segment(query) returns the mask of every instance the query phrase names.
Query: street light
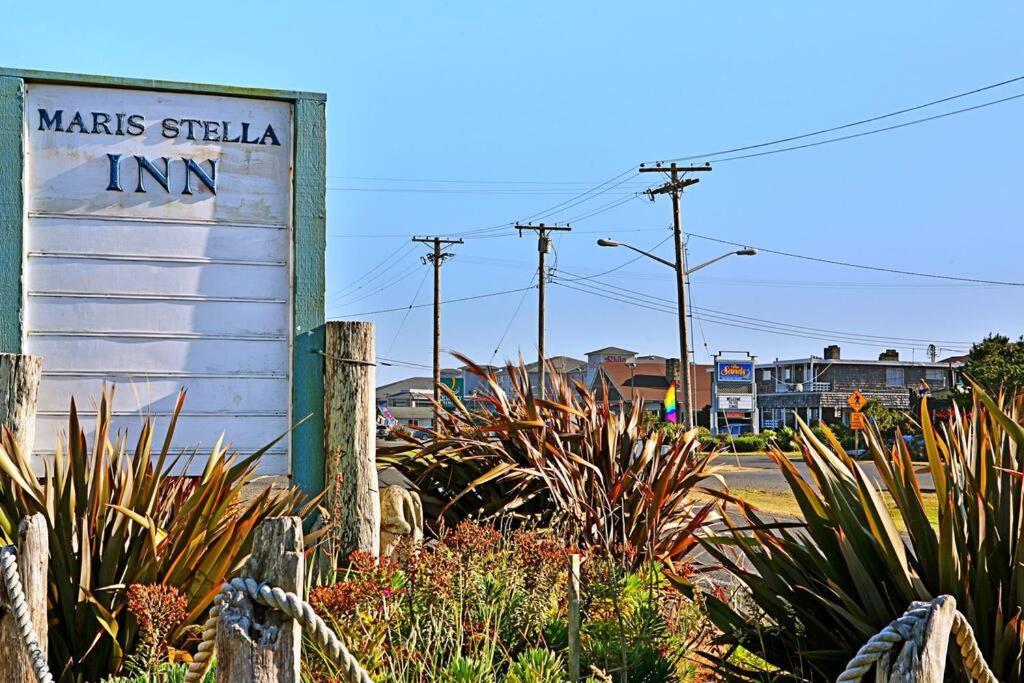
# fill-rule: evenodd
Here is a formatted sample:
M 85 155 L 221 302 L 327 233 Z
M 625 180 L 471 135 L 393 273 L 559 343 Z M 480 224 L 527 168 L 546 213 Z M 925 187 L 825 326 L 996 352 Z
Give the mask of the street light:
M 637 247 L 608 238 L 597 239 L 598 246 L 605 247 L 624 247 L 665 265 L 676 271 L 679 280 L 701 269 L 731 256 L 757 256 L 758 250 L 754 248 L 747 248 L 731 251 L 697 265 L 684 271 L 681 263 L 667 260 Z M 685 291 L 682 296 L 678 297 L 677 306 L 680 331 L 680 343 L 681 357 L 680 361 L 681 383 L 680 390 L 690 386 L 689 375 L 689 358 L 686 313 Z M 692 401 L 690 396 L 684 393 L 684 426 L 690 429 L 694 424 L 692 410 Z

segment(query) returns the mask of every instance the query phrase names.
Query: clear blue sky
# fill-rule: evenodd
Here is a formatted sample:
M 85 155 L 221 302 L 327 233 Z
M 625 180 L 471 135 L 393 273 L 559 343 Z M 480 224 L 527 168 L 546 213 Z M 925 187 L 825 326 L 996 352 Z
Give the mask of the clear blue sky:
M 425 272 L 411 249 L 380 278 L 353 292 L 353 280 L 402 246 L 410 234 L 458 232 L 521 220 L 640 163 L 749 144 L 880 114 L 1024 74 L 1024 6 L 1016 3 L 910 2 L 821 3 L 525 2 L 434 2 L 146 4 L 84 6 L 80 3 L 7 3 L 0 28 L 0 64 L 31 68 L 323 91 L 328 92 L 329 164 L 328 314 L 337 317 L 409 304 Z M 694 232 L 758 246 L 895 268 L 1004 280 L 1023 280 L 1021 216 L 1022 100 L 896 131 L 800 151 L 717 164 L 684 198 L 685 226 Z M 695 277 L 693 293 L 697 306 L 794 325 L 869 335 L 941 341 L 938 346 L 957 347 L 994 330 L 1016 336 L 1024 330 L 1024 288 L 971 286 L 843 268 L 764 254 L 722 262 Z M 609 344 L 667 356 L 678 353 L 673 316 L 554 286 L 550 287 L 548 354 L 576 355 Z M 573 224 L 578 232 L 557 240 L 558 266 L 574 274 L 594 274 L 621 264 L 630 254 L 593 245 L 604 234 L 648 248 L 668 236 L 670 203 L 635 200 Z M 445 296 L 457 297 L 527 286 L 536 262 L 536 242 L 504 232 L 498 238 L 469 240 L 444 267 Z M 446 306 L 443 344 L 488 362 L 521 297 L 515 294 Z M 814 354 L 838 335 L 809 330 L 807 339 L 704 322 L 696 330 L 697 360 L 709 349 L 749 349 L 766 359 Z M 378 353 L 423 365 L 430 362 L 430 308 L 413 309 L 401 329 L 402 312 L 365 316 L 378 323 Z M 606 276 L 606 284 L 673 300 L 670 272 L 658 264 L 639 261 Z M 501 347 L 497 359 L 535 354 L 535 295 L 530 292 Z M 638 178 L 549 219 L 573 219 L 643 187 Z M 922 359 L 927 341 L 854 345 L 843 336 L 844 355 L 873 357 L 886 345 Z M 878 125 L 949 110 L 1023 92 L 1022 82 Z M 690 241 L 691 264 L 720 254 L 726 247 L 696 238 Z M 381 367 L 381 382 L 420 371 Z M 429 302 L 429 279 L 415 301 Z M 400 179 L 504 182 L 406 182 Z M 658 252 L 671 258 L 668 242 Z

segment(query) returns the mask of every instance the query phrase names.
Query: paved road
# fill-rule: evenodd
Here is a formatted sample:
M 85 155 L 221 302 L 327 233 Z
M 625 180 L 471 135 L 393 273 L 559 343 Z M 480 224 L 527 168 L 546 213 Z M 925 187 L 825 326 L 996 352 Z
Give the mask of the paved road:
M 731 456 L 723 453 L 715 462 L 727 484 L 730 488 L 755 490 L 773 492 L 787 492 L 789 488 L 778 466 L 766 456 Z M 881 485 L 881 479 L 873 462 L 862 462 L 858 463 L 874 482 Z M 933 488 L 931 474 L 919 474 L 918 479 L 923 490 L 930 492 Z M 794 460 L 793 464 L 802 476 L 809 477 L 806 464 L 801 460 Z

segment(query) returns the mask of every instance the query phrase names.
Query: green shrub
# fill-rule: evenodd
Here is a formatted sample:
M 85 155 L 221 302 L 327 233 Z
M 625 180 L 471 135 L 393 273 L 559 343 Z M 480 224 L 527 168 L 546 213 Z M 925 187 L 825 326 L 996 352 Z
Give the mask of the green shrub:
M 1019 617 L 1024 598 L 1024 564 L 1019 561 L 1024 535 L 1024 518 L 1020 513 L 1024 492 L 1021 455 L 1024 450 L 1024 396 L 993 399 L 975 385 L 970 417 L 960 415 L 937 431 L 928 417 L 927 400 L 922 401 L 924 449 L 938 502 L 938 525 L 930 524 L 925 496 L 916 480 L 915 464 L 903 439 L 897 439 L 891 450 L 873 425 L 864 435 L 880 477 L 891 495 L 907 531 L 902 534 L 876 486 L 827 429 L 824 442 L 801 422 L 799 441 L 810 472 L 806 478 L 778 452 L 773 454 L 801 510 L 806 525 L 798 529 L 781 528 L 750 507 L 735 511 L 739 521 L 729 535 L 708 540 L 705 547 L 742 585 L 742 598 L 735 603 L 720 595 L 704 594 L 709 616 L 721 631 L 720 646 L 740 648 L 778 669 L 772 680 L 834 680 L 859 647 L 917 600 L 929 600 L 940 594 L 952 595 L 974 629 L 983 655 L 999 681 L 1024 681 L 1024 623 Z M 735 680 L 763 680 L 764 668 L 711 656 L 715 664 Z M 672 581 L 690 595 L 700 592 L 683 578 Z M 961 667 L 953 648 L 949 648 L 956 669 Z
M 21 451 L 6 427 L 0 437 L 0 544 L 12 543 L 21 519 L 40 512 L 45 517 L 49 536 L 49 665 L 58 681 L 95 681 L 120 671 L 127 657 L 136 651 L 138 627 L 126 608 L 126 591 L 131 584 L 163 584 L 177 589 L 187 600 L 186 618 L 171 635 L 170 644 L 177 644 L 187 628 L 204 620 L 218 585 L 238 572 L 251 550 L 251 530 L 266 517 L 308 513 L 297 490 L 267 491 L 247 502 L 242 488 L 253 481 L 258 460 L 269 446 L 242 460 L 217 443 L 200 478 L 169 477 L 168 470 L 183 463 L 169 453 L 173 430 L 185 399 L 180 393 L 161 450 L 152 452 L 153 420 L 144 420 L 134 450 L 128 451 L 127 434 L 112 435 L 111 407 L 114 393 L 105 391 L 98 405 L 95 439 L 98 450 L 89 451 L 86 436 L 72 400 L 66 447 L 58 444 L 54 464 L 40 481 L 33 472 L 31 455 Z

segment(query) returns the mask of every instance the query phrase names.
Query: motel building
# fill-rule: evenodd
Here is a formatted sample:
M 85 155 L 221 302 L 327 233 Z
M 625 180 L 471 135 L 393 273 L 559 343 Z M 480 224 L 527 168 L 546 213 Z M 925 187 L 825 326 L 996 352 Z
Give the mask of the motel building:
M 878 399 L 885 408 L 908 411 L 916 408 L 917 398 L 924 391 L 942 401 L 959 382 L 960 360 L 932 361 L 901 360 L 898 351 L 890 349 L 882 352 L 876 360 L 843 359 L 839 345 L 830 345 L 824 349 L 823 355 L 791 360 L 780 360 L 756 365 L 757 396 L 762 429 L 776 429 L 786 425 L 795 427 L 795 414 L 811 425 L 819 422 L 848 424 L 850 410 L 846 400 L 857 389 L 868 399 Z

